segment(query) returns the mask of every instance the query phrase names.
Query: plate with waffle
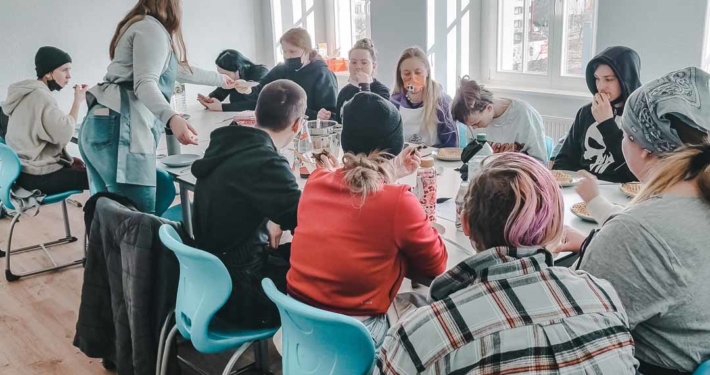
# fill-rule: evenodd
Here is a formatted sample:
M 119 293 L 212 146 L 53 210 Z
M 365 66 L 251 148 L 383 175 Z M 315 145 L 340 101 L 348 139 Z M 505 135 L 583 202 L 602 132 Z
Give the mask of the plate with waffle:
M 596 223 L 596 220 L 591 216 L 587 210 L 587 208 L 586 203 L 582 202 L 575 204 L 571 207 L 571 212 L 576 216 L 585 221 L 592 222 Z
M 556 170 L 552 170 L 551 172 L 561 187 L 569 187 L 573 186 L 579 179 L 575 172 Z
M 632 198 L 636 197 L 641 190 L 642 190 L 643 186 L 641 183 L 635 182 L 631 182 L 633 183 L 625 183 L 620 185 L 620 190 L 629 197 Z
M 463 149 L 461 148 L 441 148 L 433 152 L 434 156 L 440 160 L 445 161 L 461 161 L 461 157 Z

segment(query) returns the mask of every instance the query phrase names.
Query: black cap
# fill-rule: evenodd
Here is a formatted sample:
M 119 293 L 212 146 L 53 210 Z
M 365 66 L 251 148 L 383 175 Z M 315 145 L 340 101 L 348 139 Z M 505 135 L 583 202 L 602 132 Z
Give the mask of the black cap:
M 51 72 L 65 64 L 73 62 L 69 54 L 57 48 L 49 46 L 43 46 L 37 52 L 35 58 L 35 65 L 38 79 L 42 77 L 46 74 Z
M 391 102 L 371 92 L 360 92 L 344 105 L 342 118 L 343 126 L 341 139 L 343 151 L 358 154 L 368 154 L 376 150 L 384 151 L 397 156 L 402 150 L 404 142 L 402 119 L 398 110 Z

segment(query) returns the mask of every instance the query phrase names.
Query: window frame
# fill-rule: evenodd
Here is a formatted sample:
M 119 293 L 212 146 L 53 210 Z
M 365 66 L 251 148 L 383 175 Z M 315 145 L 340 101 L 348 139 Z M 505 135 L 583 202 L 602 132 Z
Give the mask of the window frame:
M 332 51 L 334 52 L 339 50 L 340 52 L 338 57 L 348 59 L 347 53 L 357 40 L 355 34 L 353 18 L 354 13 L 353 0 L 331 0 L 332 4 L 334 25 L 332 32 L 333 34 L 327 39 L 335 41 L 335 45 Z M 341 30 L 341 1 L 347 1 L 349 4 L 349 22 L 348 22 L 350 38 L 350 42 L 346 45 L 342 45 Z M 365 0 L 366 30 L 366 37 L 371 39 L 372 31 L 371 6 L 371 0 Z
M 535 87 L 554 90 L 587 91 L 586 80 L 584 76 L 567 75 L 562 71 L 563 65 L 563 52 L 566 47 L 566 41 L 564 35 L 568 21 L 566 16 L 569 0 L 555 0 L 553 6 L 553 14 L 548 42 L 548 65 L 546 73 L 502 71 L 499 67 L 501 49 L 499 43 L 499 37 L 503 23 L 502 18 L 501 5 L 498 0 L 485 0 L 482 4 L 482 39 L 484 56 L 481 63 L 483 80 L 488 84 L 507 86 L 520 86 Z M 592 30 L 592 51 L 596 50 L 598 16 L 599 0 L 594 1 L 594 20 Z M 533 0 L 522 0 L 524 11 L 523 28 L 526 29 L 529 21 L 529 3 Z M 529 48 L 527 39 L 523 36 L 523 54 Z

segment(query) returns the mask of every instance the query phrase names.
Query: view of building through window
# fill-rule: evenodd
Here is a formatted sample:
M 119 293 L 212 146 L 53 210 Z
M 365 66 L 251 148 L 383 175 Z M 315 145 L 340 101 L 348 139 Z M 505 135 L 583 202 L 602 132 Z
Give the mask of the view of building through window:
M 370 7 L 370 0 L 337 0 L 336 7 L 338 16 L 337 31 L 338 39 L 340 47 L 339 53 L 340 57 L 347 58 L 347 53 L 352 45 L 358 40 L 370 37 L 370 17 L 369 13 Z

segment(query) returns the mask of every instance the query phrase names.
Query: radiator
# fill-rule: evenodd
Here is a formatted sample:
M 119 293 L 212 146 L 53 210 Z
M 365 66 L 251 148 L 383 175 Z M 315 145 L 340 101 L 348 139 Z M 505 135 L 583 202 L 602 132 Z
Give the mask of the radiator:
M 574 121 L 574 119 L 561 117 L 547 116 L 542 116 L 545 129 L 545 134 L 553 139 L 555 143 L 560 139 L 566 135 Z

